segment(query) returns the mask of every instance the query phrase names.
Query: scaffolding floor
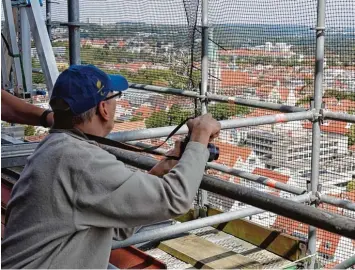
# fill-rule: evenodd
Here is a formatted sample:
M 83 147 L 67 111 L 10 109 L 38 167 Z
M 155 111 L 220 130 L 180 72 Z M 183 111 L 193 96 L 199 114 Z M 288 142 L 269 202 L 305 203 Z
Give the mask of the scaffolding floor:
M 198 229 L 188 232 L 209 241 L 215 244 L 259 262 L 262 266 L 263 269 L 278 269 L 283 268 L 292 262 L 266 250 L 260 248 L 256 246 L 245 241 L 211 227 L 206 227 Z M 158 248 L 158 247 L 145 251 L 145 252 L 166 264 L 168 269 L 186 269 L 188 268 L 193 269 L 193 266 L 178 259 Z

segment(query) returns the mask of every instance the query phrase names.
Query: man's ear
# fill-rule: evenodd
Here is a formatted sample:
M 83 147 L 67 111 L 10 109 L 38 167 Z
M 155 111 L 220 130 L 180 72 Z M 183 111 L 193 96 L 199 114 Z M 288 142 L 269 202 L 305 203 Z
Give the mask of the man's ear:
M 106 105 L 109 105 L 105 102 L 100 102 L 98 105 L 98 112 L 100 116 L 101 117 L 105 120 L 108 121 L 110 119 L 109 114 L 108 106 Z

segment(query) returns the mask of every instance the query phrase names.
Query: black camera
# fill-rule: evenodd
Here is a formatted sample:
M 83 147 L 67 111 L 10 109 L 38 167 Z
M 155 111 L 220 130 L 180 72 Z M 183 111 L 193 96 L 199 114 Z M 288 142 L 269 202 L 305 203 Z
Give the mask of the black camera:
M 209 157 L 208 162 L 210 162 L 218 159 L 219 157 L 219 147 L 218 147 L 211 143 L 208 143 L 207 147 L 209 151 Z M 184 151 L 190 139 L 190 135 L 187 135 L 183 141 L 182 140 L 181 147 L 181 156 Z

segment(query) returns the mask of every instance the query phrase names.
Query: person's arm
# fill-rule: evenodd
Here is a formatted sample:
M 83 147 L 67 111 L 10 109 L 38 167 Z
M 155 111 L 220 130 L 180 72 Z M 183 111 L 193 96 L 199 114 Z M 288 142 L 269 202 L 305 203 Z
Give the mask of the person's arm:
M 40 120 L 41 116 L 45 110 L 34 105 L 30 104 L 19 98 L 18 98 L 3 90 L 1 92 L 1 120 L 6 121 L 12 123 L 24 124 L 38 126 L 40 125 Z M 53 113 L 49 113 L 46 118 L 47 125 L 48 127 L 52 126 L 53 122 Z
M 208 124 L 192 130 L 191 136 L 200 141 L 190 141 L 176 166 L 161 178 L 138 170 L 133 172 L 127 168 L 113 156 L 102 150 L 85 148 L 81 150 L 77 148 L 68 150 L 74 152 L 72 161 L 70 155 L 66 153 L 66 161 L 74 168 L 66 170 L 67 173 L 72 172 L 71 176 L 76 183 L 72 183 L 75 192 L 72 202 L 75 210 L 73 215 L 75 224 L 78 229 L 88 228 L 92 226 L 110 228 L 130 228 L 165 220 L 186 213 L 190 208 L 202 180 L 209 152 L 206 146 L 211 136 L 219 131 L 220 125 L 216 122 L 214 129 L 208 129 Z M 203 119 L 207 120 L 216 121 L 209 116 Z M 78 153 L 82 153 L 80 157 L 78 157 Z M 78 176 L 73 177 L 73 173 Z M 68 194 L 72 194 L 69 189 Z
M 199 142 L 207 147 L 208 142 L 212 140 L 219 135 L 220 124 L 213 119 L 211 115 L 208 114 L 203 116 L 190 120 L 187 124 L 191 132 L 190 141 Z M 154 175 L 161 177 L 169 172 L 178 162 L 178 160 L 168 158 L 164 158 L 155 165 L 148 173 Z M 167 156 L 181 157 L 181 141 L 176 141 L 174 149 L 171 150 L 166 153 Z M 213 125 L 218 125 L 216 130 L 216 126 Z

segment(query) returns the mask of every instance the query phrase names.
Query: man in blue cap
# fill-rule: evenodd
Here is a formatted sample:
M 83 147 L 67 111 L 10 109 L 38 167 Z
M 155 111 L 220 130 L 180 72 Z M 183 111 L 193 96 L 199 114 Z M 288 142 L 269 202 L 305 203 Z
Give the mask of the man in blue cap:
M 105 137 L 113 127 L 116 103 L 114 98 L 128 88 L 127 79 L 118 75 L 107 75 L 95 66 L 72 66 L 60 75 L 56 81 L 50 103 L 54 111 L 54 127 L 30 157 L 19 179 L 13 189 L 7 212 L 7 223 L 2 248 L 2 268 L 55 268 L 59 269 L 90 268 L 107 268 L 113 236 L 118 240 L 127 238 L 135 232 L 137 227 L 169 219 L 185 213 L 189 210 L 202 179 L 209 152 L 206 147 L 209 141 L 218 135 L 221 125 L 208 114 L 191 120 L 187 124 L 191 133 L 190 141 L 187 145 L 179 161 L 163 160 L 149 173 L 130 170 L 114 156 L 101 148 L 96 142 L 88 140 L 84 133 Z M 178 149 L 169 154 L 179 155 Z

